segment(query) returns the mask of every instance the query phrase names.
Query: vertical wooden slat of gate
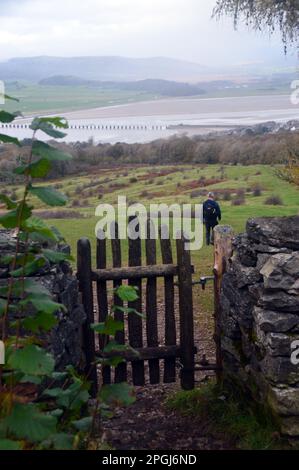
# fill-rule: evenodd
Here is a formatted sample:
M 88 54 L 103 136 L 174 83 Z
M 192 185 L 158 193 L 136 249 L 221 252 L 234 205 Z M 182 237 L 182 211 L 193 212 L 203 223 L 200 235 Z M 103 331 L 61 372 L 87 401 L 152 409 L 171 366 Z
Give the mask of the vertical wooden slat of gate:
M 140 348 L 143 346 L 142 329 L 142 318 L 133 313 L 128 314 L 129 343 L 134 348 Z M 129 237 L 129 266 L 141 266 L 142 262 L 141 243 L 140 236 L 135 241 L 130 235 Z M 132 362 L 133 383 L 137 386 L 141 386 L 145 384 L 144 373 L 144 362 L 140 360 Z M 129 279 L 129 285 L 136 286 L 138 290 L 138 295 L 139 297 L 136 301 L 128 303 L 129 308 L 132 308 L 139 312 L 142 312 L 142 279 Z M 130 218 L 129 235 L 133 230 L 131 224 L 136 217 Z M 134 227 L 138 232 L 138 224 Z
M 82 331 L 83 335 L 83 346 L 84 348 L 86 365 L 85 366 L 85 374 L 91 382 L 91 392 L 92 398 L 96 396 L 98 388 L 97 379 L 97 369 L 95 363 L 95 338 L 94 333 L 89 326 L 94 322 L 93 297 L 92 279 L 91 248 L 89 239 L 83 238 L 77 242 L 77 275 L 79 283 L 79 288 L 82 295 L 82 301 L 87 318 L 83 325 Z
M 164 279 L 164 288 L 165 310 L 165 345 L 170 346 L 176 346 L 176 323 L 175 319 L 174 296 L 174 276 L 166 276 Z M 161 233 L 160 234 L 160 239 L 162 259 L 163 264 L 173 264 L 172 248 L 170 238 L 168 232 L 168 238 L 162 238 Z M 176 378 L 176 358 L 167 358 L 164 362 L 164 382 L 167 383 L 175 382 Z M 164 234 L 165 232 L 167 227 L 163 227 Z
M 108 314 L 107 284 L 107 281 L 97 281 L 97 297 L 99 318 L 99 322 L 104 322 Z M 98 269 L 102 269 L 106 268 L 106 237 L 103 236 L 102 238 L 97 238 L 97 253 L 96 260 Z M 104 366 L 102 369 L 102 376 L 104 384 L 111 384 L 111 368 L 108 366 Z M 107 336 L 99 335 L 99 347 L 101 351 L 104 348 L 108 340 Z
M 118 225 L 115 221 L 111 225 L 112 234 L 114 230 L 115 238 L 113 236 L 111 240 L 112 253 L 113 267 L 121 267 L 122 262 L 121 257 L 121 242 L 119 238 L 119 234 Z M 125 362 L 118 365 L 115 369 L 115 382 L 118 383 L 125 382 L 127 379 L 127 367 Z M 125 344 L 125 335 L 124 331 L 118 331 L 115 336 L 115 340 L 120 344 Z M 124 322 L 124 317 L 123 313 L 116 309 L 115 314 L 115 318 L 116 320 Z M 122 307 L 123 303 L 120 298 L 116 295 L 114 295 L 114 305 Z M 114 290 L 122 284 L 122 281 L 114 281 L 113 284 Z
M 194 336 L 193 313 L 192 284 L 192 271 L 190 253 L 189 251 L 185 249 L 185 240 L 183 236 L 182 238 L 177 240 L 177 254 L 178 272 L 179 294 L 180 326 L 180 342 L 182 367 L 181 374 L 181 385 L 183 389 L 190 390 L 194 388 Z
M 157 313 L 157 278 L 148 278 L 146 286 L 146 323 L 147 343 L 148 347 L 158 347 L 158 336 Z M 148 219 L 147 224 L 146 253 L 146 261 L 147 265 L 156 265 L 156 240 L 154 236 L 155 235 L 154 231 L 155 229 L 154 225 L 150 219 Z M 151 384 L 156 384 L 160 382 L 159 363 L 159 359 L 149 360 L 149 375 Z M 150 238 L 152 234 L 154 238 Z

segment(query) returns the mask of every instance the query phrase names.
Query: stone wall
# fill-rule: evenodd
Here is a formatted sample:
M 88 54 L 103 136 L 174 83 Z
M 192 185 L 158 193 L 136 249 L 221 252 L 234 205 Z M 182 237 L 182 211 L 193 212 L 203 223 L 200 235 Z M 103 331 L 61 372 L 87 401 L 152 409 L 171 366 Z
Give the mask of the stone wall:
M 73 274 L 70 264 L 64 261 L 57 264 L 49 262 L 38 271 L 34 276 L 35 281 L 45 286 L 53 295 L 53 300 L 63 304 L 67 310 L 66 312 L 60 310 L 56 314 L 58 321 L 56 325 L 49 334 L 43 337 L 44 342 L 55 357 L 57 370 L 62 369 L 67 365 L 72 365 L 79 369 L 84 362 L 82 354 L 82 325 L 85 319 L 85 313 L 80 302 L 77 279 Z M 9 266 L 1 260 L 4 256 L 14 254 L 16 241 L 11 232 L 4 230 L 0 230 L 0 286 L 6 285 L 9 274 Z M 58 246 L 52 246 L 49 248 L 69 253 L 69 246 L 62 244 Z M 24 250 L 24 247 L 21 243 L 20 251 Z M 26 312 L 23 313 L 25 317 Z
M 221 322 L 222 336 L 222 349 L 224 364 L 224 378 L 248 390 L 254 399 L 269 406 L 273 414 L 280 421 L 282 433 L 288 436 L 299 437 L 299 365 L 293 365 L 291 359 L 293 341 L 299 340 L 299 217 L 287 218 L 257 218 L 248 221 L 245 234 L 238 235 L 233 243 L 234 253 L 223 280 L 221 298 L 222 318 Z

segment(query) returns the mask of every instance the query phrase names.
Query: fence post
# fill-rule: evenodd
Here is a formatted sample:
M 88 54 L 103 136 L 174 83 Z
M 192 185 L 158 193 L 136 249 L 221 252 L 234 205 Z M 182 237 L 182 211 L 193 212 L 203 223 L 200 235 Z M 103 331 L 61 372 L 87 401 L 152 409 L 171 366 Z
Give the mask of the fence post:
M 82 301 L 87 318 L 83 325 L 83 343 L 86 361 L 85 372 L 91 382 L 91 393 L 92 397 L 96 396 L 98 387 L 97 380 L 97 370 L 95 362 L 95 337 L 93 332 L 89 326 L 94 322 L 93 296 L 92 279 L 91 248 L 89 240 L 86 238 L 81 238 L 77 244 L 77 275 L 79 283 L 79 288 L 82 294 Z
M 217 382 L 220 383 L 222 379 L 222 363 L 221 340 L 221 307 L 220 298 L 222 279 L 226 270 L 227 264 L 232 254 L 232 249 L 233 231 L 232 227 L 219 225 L 214 230 L 214 270 L 213 268 L 214 276 L 214 314 L 215 322 L 214 339 L 216 346 L 216 372 Z
M 181 374 L 181 385 L 184 390 L 192 390 L 194 387 L 194 335 L 193 310 L 192 279 L 192 270 L 190 252 L 185 249 L 185 240 L 183 236 L 181 239 L 177 239 L 177 255 L 178 273 L 179 295 L 180 325 L 180 342 L 182 367 Z

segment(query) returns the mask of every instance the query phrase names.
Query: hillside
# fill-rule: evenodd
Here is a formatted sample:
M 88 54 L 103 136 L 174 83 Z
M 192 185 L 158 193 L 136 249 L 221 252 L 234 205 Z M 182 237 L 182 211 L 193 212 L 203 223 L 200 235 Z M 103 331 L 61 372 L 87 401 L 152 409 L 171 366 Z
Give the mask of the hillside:
M 132 91 L 155 94 L 163 96 L 192 96 L 205 93 L 200 86 L 195 84 L 193 85 L 187 83 L 158 79 L 150 79 L 135 81 L 123 82 L 88 80 L 72 76 L 62 76 L 60 75 L 47 78 L 40 81 L 39 84 L 45 86 L 83 86 L 92 87 L 104 90 L 113 90 Z
M 180 60 L 163 57 L 143 58 L 130 58 L 114 56 L 84 57 L 61 57 L 39 56 L 41 57 L 13 58 L 0 64 L 0 75 L 3 80 L 20 80 L 39 81 L 46 78 L 59 75 L 74 76 L 89 80 L 103 80 L 128 81 L 141 80 L 151 78 L 160 79 L 183 80 L 199 80 L 206 71 L 205 67 L 199 64 Z

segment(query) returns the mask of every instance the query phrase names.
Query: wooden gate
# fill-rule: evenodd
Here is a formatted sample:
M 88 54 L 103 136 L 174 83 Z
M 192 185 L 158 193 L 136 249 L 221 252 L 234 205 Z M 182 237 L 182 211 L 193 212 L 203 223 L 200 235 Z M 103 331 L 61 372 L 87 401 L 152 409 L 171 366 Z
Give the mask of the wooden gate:
M 141 386 L 145 384 L 145 363 L 148 362 L 148 377 L 151 384 L 160 383 L 162 368 L 164 383 L 176 382 L 179 364 L 181 385 L 183 389 L 189 390 L 194 388 L 195 354 L 193 321 L 192 276 L 193 270 L 189 251 L 185 251 L 185 241 L 182 237 L 176 241 L 176 264 L 173 257 L 171 239 L 159 236 L 162 264 L 157 264 L 157 243 L 155 239 L 145 239 L 145 254 L 142 253 L 142 240 L 128 238 L 128 266 L 123 267 L 123 254 L 118 234 L 118 226 L 114 225 L 116 237 L 111 241 L 112 267 L 107 269 L 108 240 L 104 239 L 97 239 L 96 268 L 92 267 L 91 245 L 88 239 L 83 238 L 78 241 L 77 272 L 82 299 L 87 316 L 83 331 L 83 340 L 86 359 L 86 371 L 92 383 L 92 394 L 97 392 L 99 375 L 95 362 L 98 357 L 103 357 L 104 338 L 100 335 L 97 339 L 90 326 L 95 320 L 95 313 L 98 312 L 98 321 L 103 323 L 109 311 L 109 283 L 115 288 L 121 285 L 123 281 L 138 288 L 139 298 L 127 306 L 145 314 L 144 319 L 134 314 L 129 314 L 126 319 L 120 311 L 114 313 L 116 319 L 125 321 L 127 334 L 118 331 L 114 339 L 121 344 L 128 344 L 138 352 L 138 356 L 127 351 L 124 355 L 126 362 L 118 365 L 115 369 L 114 378 L 110 367 L 106 366 L 101 369 L 102 383 L 121 382 L 132 379 L 133 384 Z M 158 277 L 163 279 L 164 300 L 162 312 L 164 320 L 164 344 L 158 344 L 158 320 L 157 287 Z M 175 291 L 178 287 L 178 303 L 179 317 L 177 323 L 175 316 Z M 110 303 L 121 305 L 119 298 L 115 294 Z M 94 298 L 97 305 L 95 309 Z

